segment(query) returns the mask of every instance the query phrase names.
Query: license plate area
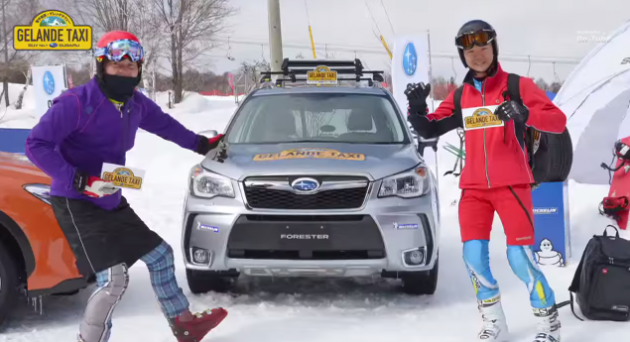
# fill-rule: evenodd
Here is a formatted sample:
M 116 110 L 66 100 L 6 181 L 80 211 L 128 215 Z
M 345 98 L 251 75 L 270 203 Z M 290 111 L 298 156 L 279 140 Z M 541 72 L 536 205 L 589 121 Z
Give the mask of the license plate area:
M 279 227 L 277 234 L 278 236 L 280 249 L 287 250 L 326 250 L 331 248 L 333 238 L 332 231 L 326 224 L 297 222 L 293 223 L 287 223 Z
M 242 215 L 235 223 L 230 232 L 227 245 L 227 254 L 230 258 L 253 259 L 274 259 L 295 260 L 300 259 L 323 260 L 343 260 L 383 258 L 385 253 L 382 236 L 378 227 L 371 217 L 367 215 L 328 215 L 324 216 L 256 215 Z

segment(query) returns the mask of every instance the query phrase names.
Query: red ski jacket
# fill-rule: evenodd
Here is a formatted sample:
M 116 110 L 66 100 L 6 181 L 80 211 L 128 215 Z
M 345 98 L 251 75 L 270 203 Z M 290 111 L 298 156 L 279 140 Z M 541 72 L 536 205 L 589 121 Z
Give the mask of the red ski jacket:
M 526 126 L 510 121 L 501 126 L 465 130 L 465 164 L 461 173 L 460 188 L 492 188 L 513 185 L 535 183 L 529 163 L 527 148 L 524 142 Z M 481 92 L 475 87 L 471 72 L 465 77 L 461 103 L 462 110 L 458 115 L 455 109 L 453 90 L 433 113 L 422 115 L 410 111 L 408 119 L 416 131 L 425 139 L 435 138 L 459 127 L 464 127 L 464 119 L 472 114 L 475 108 L 497 106 L 505 101 L 503 94 L 507 91 L 508 75 L 498 64 L 496 73 L 483 81 Z M 529 117 L 525 125 L 543 132 L 561 134 L 565 129 L 567 117 L 530 78 L 522 77 L 520 83 L 520 95 L 524 105 L 529 109 Z M 477 113 L 476 118 L 484 115 L 483 111 Z M 474 126 L 470 120 L 468 127 Z

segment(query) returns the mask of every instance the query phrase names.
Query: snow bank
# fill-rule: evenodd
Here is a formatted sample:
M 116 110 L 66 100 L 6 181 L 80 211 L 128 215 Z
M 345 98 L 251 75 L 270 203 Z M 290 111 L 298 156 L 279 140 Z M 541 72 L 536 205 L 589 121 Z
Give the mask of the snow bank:
M 22 109 L 18 110 L 15 109 L 15 104 L 18 99 L 20 92 L 23 90 L 24 84 L 9 83 L 9 101 L 11 105 L 7 108 L 4 102 L 4 95 L 2 98 L 0 108 L 0 128 L 8 128 L 31 129 L 38 121 L 34 115 L 34 108 L 35 108 L 33 87 L 29 85 L 24 95 L 22 105 L 23 105 Z

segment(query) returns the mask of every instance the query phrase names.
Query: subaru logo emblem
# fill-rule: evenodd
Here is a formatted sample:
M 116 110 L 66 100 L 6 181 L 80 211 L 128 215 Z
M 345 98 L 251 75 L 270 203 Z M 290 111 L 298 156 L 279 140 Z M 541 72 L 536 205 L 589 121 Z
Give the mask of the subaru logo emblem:
M 51 72 L 50 71 L 46 71 L 43 76 L 43 88 L 45 92 L 49 95 L 53 94 L 55 90 L 55 81 L 53 76 Z
M 406 75 L 410 76 L 414 75 L 417 69 L 418 65 L 418 57 L 416 49 L 414 44 L 410 42 L 406 46 L 403 55 L 403 64 L 402 62 L 403 69 Z
M 294 190 L 302 192 L 309 192 L 314 191 L 318 189 L 320 185 L 318 181 L 312 178 L 298 178 L 291 183 L 291 186 Z

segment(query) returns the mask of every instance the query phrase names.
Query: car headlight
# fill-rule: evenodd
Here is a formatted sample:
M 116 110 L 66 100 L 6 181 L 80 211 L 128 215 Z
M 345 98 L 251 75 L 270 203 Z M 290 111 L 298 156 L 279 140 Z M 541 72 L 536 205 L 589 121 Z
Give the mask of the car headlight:
M 429 171 L 425 166 L 421 166 L 390 177 L 384 178 L 380 187 L 378 195 L 379 198 L 385 197 L 396 196 L 404 198 L 410 198 L 422 196 L 428 193 L 430 189 L 430 176 Z
M 48 204 L 51 205 L 51 203 L 50 186 L 45 184 L 27 184 L 22 187 L 28 192 L 39 199 Z
M 226 177 L 208 171 L 199 165 L 197 165 L 191 170 L 190 179 L 190 189 L 193 195 L 198 197 L 209 198 L 220 196 L 234 198 L 235 196 L 234 188 L 232 187 L 232 183 L 230 179 Z

